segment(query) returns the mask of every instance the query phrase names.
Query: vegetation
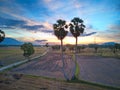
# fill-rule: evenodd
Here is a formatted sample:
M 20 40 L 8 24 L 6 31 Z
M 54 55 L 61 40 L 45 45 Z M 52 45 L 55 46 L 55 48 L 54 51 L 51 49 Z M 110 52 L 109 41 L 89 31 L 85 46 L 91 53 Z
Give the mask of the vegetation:
M 52 48 L 54 50 L 60 50 L 60 46 L 58 45 L 53 45 Z
M 64 74 L 64 78 L 65 76 L 66 80 L 70 80 L 69 79 L 67 75 L 64 70 L 65 63 L 64 63 L 63 50 L 63 40 L 66 36 L 68 32 L 68 31 L 65 30 L 69 27 L 66 25 L 66 21 L 64 20 L 59 19 L 59 21 L 58 19 L 56 24 L 53 24 L 54 33 L 57 38 L 61 41 L 61 55 L 63 64 L 63 68 L 62 69 Z
M 24 60 L 25 60 L 25 57 L 23 56 L 23 52 L 19 46 L 15 47 L 16 46 L 9 46 L 7 47 L 0 47 L 0 61 L 3 62 L 3 66 L 4 66 L 17 62 Z M 34 51 L 36 52 L 29 57 L 32 58 L 37 56 L 40 56 L 42 54 L 46 51 L 46 47 L 34 46 Z
M 44 45 L 47 47 L 50 45 L 47 43 Z
M 3 41 L 5 37 L 5 33 L 1 30 L 0 31 L 0 42 L 2 42 Z
M 32 43 L 23 43 L 25 44 L 21 45 L 21 48 L 24 52 L 23 56 L 27 57 L 28 59 L 29 57 L 30 56 L 33 54 L 34 54 L 34 49 Z
M 74 60 L 76 66 L 75 71 L 75 75 L 74 79 L 71 80 L 78 80 L 79 74 L 80 74 L 80 70 L 79 65 L 75 59 L 75 55 L 74 54 L 72 59 Z
M 114 46 L 114 53 L 118 52 L 119 50 L 120 52 L 120 44 L 116 43 Z
M 73 81 L 69 81 L 69 83 L 63 80 L 60 80 L 52 78 L 38 76 L 30 75 L 26 75 L 16 74 L 18 75 L 22 78 L 18 79 L 14 79 L 14 77 L 13 77 L 15 74 L 0 73 L 0 82 L 1 90 L 22 90 L 20 89 L 29 90 L 39 90 L 37 89 L 44 90 L 54 90 L 52 89 L 57 90 L 119 90 L 120 88 L 113 87 L 111 86 L 107 86 L 99 84 L 89 82 L 81 80 Z
M 2 42 L 3 41 L 5 37 L 5 33 L 1 30 L 0 31 L 0 42 Z M 0 60 L 0 67 L 4 65 Z
M 70 25 L 70 31 L 75 38 L 76 39 L 75 50 L 75 62 L 76 62 L 75 65 L 75 66 L 76 69 L 75 69 L 74 70 L 73 77 L 72 75 L 72 80 L 77 79 L 80 77 L 76 77 L 75 72 L 75 70 L 77 69 L 77 61 L 76 59 L 78 58 L 76 58 L 77 48 L 78 36 L 80 36 L 84 31 L 85 25 L 83 24 L 83 20 L 77 17 L 76 17 L 72 19 Z

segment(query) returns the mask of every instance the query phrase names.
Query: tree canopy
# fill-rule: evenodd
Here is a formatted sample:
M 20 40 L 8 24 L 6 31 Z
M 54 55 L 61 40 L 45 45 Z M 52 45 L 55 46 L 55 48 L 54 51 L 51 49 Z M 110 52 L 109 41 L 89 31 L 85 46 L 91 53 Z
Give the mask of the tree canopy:
M 21 48 L 24 52 L 23 56 L 28 57 L 33 54 L 34 54 L 34 49 L 32 43 L 23 43 L 25 44 L 21 45 Z
M 56 24 L 53 24 L 54 33 L 56 37 L 60 40 L 64 39 L 68 32 L 69 31 L 64 30 L 68 28 L 67 24 L 66 26 L 66 21 L 64 20 L 59 19 L 59 21 L 58 19 Z
M 5 33 L 1 30 L 0 31 L 0 42 L 2 42 L 3 41 L 5 37 Z
M 76 37 L 80 36 L 80 34 L 84 32 L 85 25 L 83 24 L 83 20 L 77 17 L 76 17 L 72 19 L 70 25 L 69 23 L 70 27 L 70 31 L 74 37 Z

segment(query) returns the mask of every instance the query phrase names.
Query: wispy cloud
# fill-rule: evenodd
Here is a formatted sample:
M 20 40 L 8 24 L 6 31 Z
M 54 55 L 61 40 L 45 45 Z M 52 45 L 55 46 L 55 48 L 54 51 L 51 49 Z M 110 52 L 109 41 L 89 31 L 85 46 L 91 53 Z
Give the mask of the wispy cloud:
M 58 10 L 60 7 L 61 9 L 64 3 L 58 0 L 43 0 L 46 7 L 47 5 L 48 9 L 50 9 L 52 11 Z
M 117 25 L 113 24 L 109 26 L 109 29 L 112 31 L 116 31 L 120 32 L 120 25 Z
M 81 34 L 82 37 L 89 36 L 96 34 L 98 32 L 92 32 L 90 33 L 85 33 Z

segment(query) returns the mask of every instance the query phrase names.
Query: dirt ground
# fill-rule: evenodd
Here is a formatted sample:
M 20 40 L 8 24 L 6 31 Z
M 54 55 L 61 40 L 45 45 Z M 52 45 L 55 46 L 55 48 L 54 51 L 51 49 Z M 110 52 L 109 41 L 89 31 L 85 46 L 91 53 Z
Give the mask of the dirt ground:
M 97 83 L 103 84 L 105 85 L 119 87 L 120 85 L 120 61 L 119 59 L 111 58 L 105 58 L 97 56 L 79 56 L 78 54 L 77 61 L 80 67 L 80 76 L 79 76 L 81 80 L 84 80 Z M 64 77 L 62 71 L 62 63 L 61 58 L 59 53 L 49 52 L 48 54 L 38 59 L 25 64 L 20 66 L 20 67 L 15 68 L 10 72 L 15 72 L 20 73 L 33 75 L 40 76 L 44 76 L 56 78 L 64 79 Z M 70 56 L 66 55 L 64 55 L 65 61 L 65 69 L 70 79 L 72 74 L 73 70 L 74 62 L 72 60 Z
M 120 59 L 111 58 L 107 58 L 98 56 L 78 56 L 77 59 L 78 62 L 80 67 L 80 79 L 88 81 L 102 84 L 111 86 L 120 87 Z
M 62 63 L 60 54 L 56 53 L 53 53 L 49 52 L 49 53 L 42 57 L 38 59 L 32 61 L 20 66 L 21 67 L 14 68 L 16 69 L 11 70 L 11 72 L 16 72 L 26 74 L 28 74 L 40 76 L 45 76 L 55 78 L 61 78 L 63 79 L 64 77 L 62 71 Z M 64 56 L 65 60 L 65 71 L 66 71 L 68 76 L 69 76 L 70 79 L 71 77 L 73 68 L 74 64 L 74 63 L 71 58 L 71 57 L 66 55 Z

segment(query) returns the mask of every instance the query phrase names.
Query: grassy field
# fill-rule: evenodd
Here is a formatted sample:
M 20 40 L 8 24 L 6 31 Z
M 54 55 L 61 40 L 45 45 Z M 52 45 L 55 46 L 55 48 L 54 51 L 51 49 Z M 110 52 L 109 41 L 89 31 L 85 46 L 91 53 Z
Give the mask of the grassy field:
M 15 79 L 13 76 L 13 74 L 0 74 L 0 86 L 1 90 L 119 90 L 118 88 L 108 87 L 95 84 L 83 81 L 75 82 L 67 82 L 63 80 L 59 80 L 51 78 L 42 77 L 29 75 L 21 75 L 23 76 L 19 79 Z
M 57 80 L 50 78 L 46 78 L 27 75 L 24 75 L 21 79 L 16 81 L 12 79 L 7 78 L 7 81 L 4 78 L 5 82 L 2 82 L 0 79 L 0 84 L 1 90 L 33 90 L 119 90 L 119 89 L 109 86 L 100 85 L 92 83 L 81 81 L 80 80 L 76 81 L 68 82 L 70 83 L 63 81 L 65 80 Z M 10 64 L 11 63 L 25 59 L 22 55 L 23 52 L 21 51 L 19 47 L 9 47 L 5 48 L 0 48 L 0 61 L 2 57 L 3 58 L 7 58 L 8 59 L 3 59 L 6 63 Z M 58 71 L 57 67 L 59 66 L 58 62 L 55 66 L 55 64 L 58 59 L 58 57 L 57 55 L 54 59 L 53 55 L 49 55 L 51 56 L 51 58 L 47 56 L 47 59 L 43 58 L 43 63 L 40 62 L 39 61 L 40 65 L 37 64 L 39 63 L 36 63 L 36 68 L 35 70 L 31 69 L 31 70 L 35 71 L 37 69 L 41 69 L 45 70 L 50 71 L 50 69 L 57 69 L 57 71 Z M 99 49 L 97 54 L 94 51 L 94 49 L 87 48 L 85 49 L 79 53 L 78 53 L 79 55 L 88 56 L 98 56 L 115 57 L 116 59 L 116 56 L 112 56 L 112 52 L 109 51 L 109 49 Z M 46 50 L 46 48 L 36 47 L 35 48 L 35 54 L 31 56 L 33 57 L 36 56 L 42 53 Z M 79 71 L 77 66 L 76 72 L 76 76 L 78 76 L 79 72 Z M 67 51 L 64 53 L 72 54 L 73 56 L 73 52 Z M 53 60 L 53 63 L 51 65 L 51 61 L 49 60 Z M 34 65 L 32 65 L 35 69 L 35 62 Z M 43 64 L 47 61 L 48 61 L 45 65 Z M 56 51 L 57 53 L 61 51 Z M 29 69 L 32 67 L 30 65 Z M 119 56 L 119 53 L 116 54 Z M 10 84 L 8 83 L 9 81 L 10 80 Z M 53 68 L 50 67 L 54 66 Z M 21 58 L 22 56 L 23 58 L 23 59 Z M 39 65 L 40 68 L 38 68 Z M 37 71 L 36 71 L 37 73 L 39 72 Z M 28 72 L 28 69 L 26 69 L 27 70 Z M 55 53 L 54 55 L 56 55 Z M 55 60 L 56 58 L 57 60 Z M 6 81 L 7 83 L 6 85 Z M 53 56 L 53 59 L 52 58 Z M 61 58 L 60 59 L 61 61 Z M 45 68 L 42 68 L 43 67 Z
M 84 48 L 86 49 L 82 49 L 79 53 L 76 54 L 83 56 L 96 56 L 109 57 L 116 58 L 120 58 L 120 51 L 118 51 L 115 53 L 114 53 L 108 48 L 98 48 L 97 54 L 94 49 L 95 48 Z M 75 53 L 68 50 L 67 50 L 64 52 L 68 54 L 72 54 Z M 55 52 L 59 52 L 61 51 L 57 51 Z
M 78 54 L 83 55 L 89 55 L 102 56 L 111 57 L 120 58 L 120 51 L 116 52 L 115 54 L 108 48 L 98 48 L 97 54 L 93 48 L 87 48 L 83 50 L 80 50 L 82 51 Z
M 23 51 L 19 48 L 21 47 L 0 47 L 0 61 L 3 62 L 4 66 L 17 62 L 23 60 L 25 60 L 25 57 L 23 55 Z M 35 51 L 35 53 L 31 56 L 29 57 L 34 57 L 39 55 L 45 52 L 46 48 L 44 47 L 34 47 Z

